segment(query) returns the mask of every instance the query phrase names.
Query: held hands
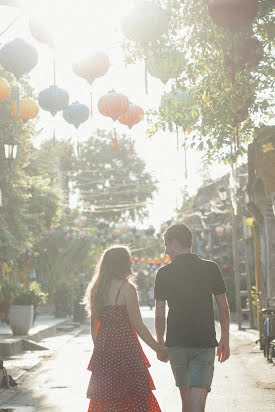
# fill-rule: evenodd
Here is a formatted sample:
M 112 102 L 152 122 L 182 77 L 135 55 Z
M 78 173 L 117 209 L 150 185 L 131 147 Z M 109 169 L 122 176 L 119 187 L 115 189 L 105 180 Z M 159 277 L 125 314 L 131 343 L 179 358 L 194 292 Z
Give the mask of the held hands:
M 168 353 L 166 348 L 164 344 L 165 343 L 159 343 L 158 345 L 157 352 L 156 350 L 158 360 L 159 360 L 166 363 L 167 361 L 168 363 Z
M 217 353 L 218 361 L 221 363 L 225 361 L 229 358 L 230 354 L 229 339 L 220 339 L 220 341 L 217 349 Z

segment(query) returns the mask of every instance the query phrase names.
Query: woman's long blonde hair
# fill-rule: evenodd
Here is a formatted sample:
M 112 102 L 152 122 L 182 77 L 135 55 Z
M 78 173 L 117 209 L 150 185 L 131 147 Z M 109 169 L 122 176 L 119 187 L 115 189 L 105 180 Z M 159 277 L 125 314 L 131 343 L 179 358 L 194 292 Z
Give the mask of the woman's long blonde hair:
M 96 266 L 95 273 L 86 290 L 84 301 L 87 310 L 89 314 L 98 317 L 101 313 L 104 307 L 111 283 L 112 279 L 118 279 L 125 280 L 131 276 L 131 256 L 129 248 L 123 245 L 114 245 L 104 251 L 99 260 Z

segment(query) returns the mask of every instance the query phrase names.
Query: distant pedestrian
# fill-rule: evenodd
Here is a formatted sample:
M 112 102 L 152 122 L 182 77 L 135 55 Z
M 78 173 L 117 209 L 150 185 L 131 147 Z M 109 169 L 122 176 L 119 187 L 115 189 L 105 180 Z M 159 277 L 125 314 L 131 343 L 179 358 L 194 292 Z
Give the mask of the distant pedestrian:
M 126 246 L 113 246 L 105 251 L 98 263 L 95 274 L 86 291 L 86 302 L 91 315 L 91 332 L 94 345 L 93 353 L 88 368 L 92 373 L 87 392 L 87 396 L 90 400 L 88 412 L 161 412 L 158 403 L 152 392 L 155 388 L 151 377 L 148 371 L 149 364 L 138 339 L 137 334 L 156 352 L 158 357 L 164 357 L 166 352 L 164 345 L 158 344 L 142 321 L 135 286 L 128 281 L 132 273 L 132 265 L 130 252 Z
M 160 344 L 164 345 L 164 336 L 166 324 L 165 315 L 166 301 L 169 308 L 167 320 L 166 346 L 168 350 L 168 355 L 176 383 L 179 388 L 182 400 L 182 412 L 204 412 L 207 395 L 211 388 L 214 368 L 215 349 L 218 345 L 217 354 L 219 362 L 225 362 L 230 357 L 229 340 L 229 331 L 230 317 L 225 286 L 219 267 L 215 262 L 202 259 L 191 252 L 192 242 L 192 234 L 189 228 L 183 224 L 170 225 L 164 233 L 165 253 L 171 257 L 171 263 L 159 269 L 156 278 L 154 292 L 156 301 L 155 316 L 155 324 L 157 339 Z M 213 294 L 217 304 L 221 328 L 221 336 L 219 344 L 216 339 L 212 298 Z M 158 359 L 166 360 L 164 351 Z

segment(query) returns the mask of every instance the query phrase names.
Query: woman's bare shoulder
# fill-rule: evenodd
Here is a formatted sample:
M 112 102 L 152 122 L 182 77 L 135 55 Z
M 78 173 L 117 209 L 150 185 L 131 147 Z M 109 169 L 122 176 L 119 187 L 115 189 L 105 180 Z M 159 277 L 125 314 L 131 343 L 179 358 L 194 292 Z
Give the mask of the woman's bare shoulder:
M 124 283 L 122 290 L 123 288 L 123 294 L 124 292 L 125 296 L 134 296 L 132 295 L 136 294 L 136 288 L 134 284 L 129 281 L 126 281 L 125 284 Z

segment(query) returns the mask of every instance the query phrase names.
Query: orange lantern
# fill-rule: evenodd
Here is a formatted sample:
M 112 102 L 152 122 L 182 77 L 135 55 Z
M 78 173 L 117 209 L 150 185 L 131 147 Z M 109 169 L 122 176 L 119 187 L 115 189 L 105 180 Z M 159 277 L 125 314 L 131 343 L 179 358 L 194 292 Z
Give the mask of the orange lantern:
M 120 116 L 118 120 L 119 120 L 120 123 L 128 126 L 130 130 L 135 124 L 136 124 L 140 122 L 144 113 L 142 108 L 140 106 L 130 103 L 127 111 Z
M 98 109 L 101 114 L 105 116 L 110 117 L 115 121 L 123 114 L 128 110 L 129 106 L 129 102 L 127 96 L 124 95 L 120 93 L 118 93 L 114 91 L 110 91 L 99 99 L 98 104 Z
M 98 109 L 101 114 L 105 116 L 110 117 L 115 121 L 123 114 L 128 110 L 129 106 L 129 102 L 128 98 L 124 94 L 118 93 L 112 90 L 106 94 L 101 97 L 98 102 Z M 114 127 L 114 151 L 117 152 L 117 145 L 116 130 Z
M 127 111 L 120 116 L 118 120 L 122 124 L 127 125 L 130 130 L 135 124 L 136 124 L 140 122 L 144 114 L 143 110 L 140 106 L 130 103 Z M 130 155 L 132 155 L 132 140 L 130 136 Z
M 11 107 L 11 112 L 14 117 L 27 121 L 28 120 L 36 117 L 39 111 L 39 107 L 37 103 L 33 100 L 29 98 L 22 98 L 24 99 L 20 99 L 20 114 L 18 114 L 17 109 L 17 103 L 18 102 L 14 101 Z
M 10 95 L 11 90 L 10 87 L 10 86 L 6 79 L 2 78 L 0 78 L 0 102 L 2 102 L 7 99 Z

